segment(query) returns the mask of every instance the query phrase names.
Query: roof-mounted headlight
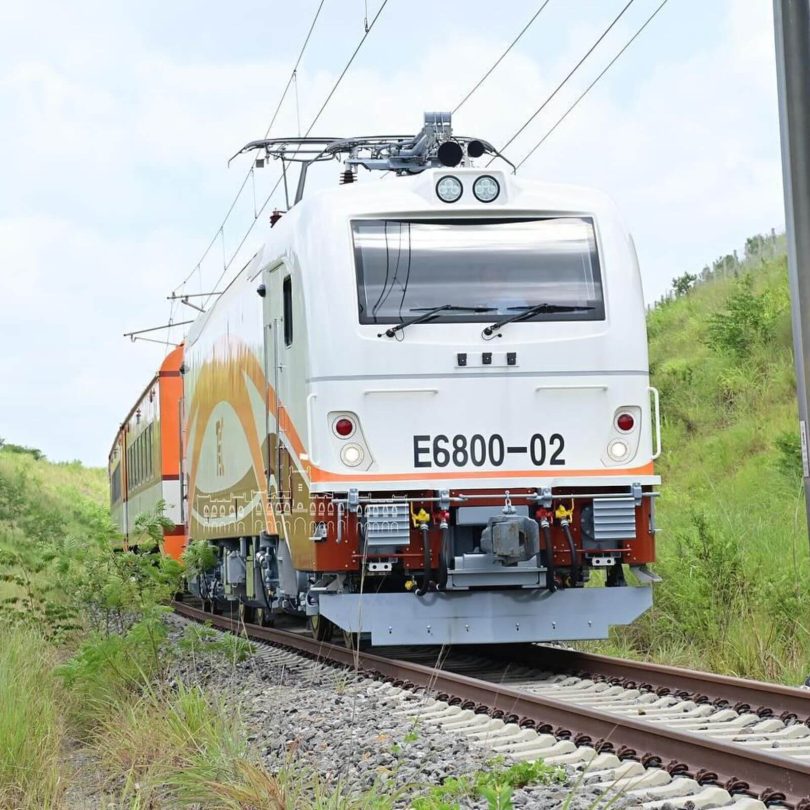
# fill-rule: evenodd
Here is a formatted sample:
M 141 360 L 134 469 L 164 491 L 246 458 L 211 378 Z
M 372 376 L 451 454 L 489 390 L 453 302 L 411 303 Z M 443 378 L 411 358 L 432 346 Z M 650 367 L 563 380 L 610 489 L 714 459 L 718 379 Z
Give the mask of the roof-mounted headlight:
M 447 175 L 440 178 L 436 185 L 436 191 L 437 195 L 443 202 L 450 203 L 454 203 L 462 196 L 463 188 L 461 181 L 456 177 L 451 175 Z
M 482 175 L 476 179 L 473 185 L 473 192 L 476 199 L 483 203 L 488 203 L 493 201 L 499 196 L 500 190 L 500 186 L 497 180 L 493 177 L 489 175 Z

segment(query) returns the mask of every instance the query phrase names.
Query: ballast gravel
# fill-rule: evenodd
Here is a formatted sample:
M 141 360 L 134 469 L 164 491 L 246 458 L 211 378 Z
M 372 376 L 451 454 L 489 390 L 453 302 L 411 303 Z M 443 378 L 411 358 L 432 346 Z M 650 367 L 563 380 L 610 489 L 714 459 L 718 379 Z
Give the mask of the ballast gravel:
M 245 723 L 251 744 L 271 773 L 287 766 L 302 766 L 302 773 L 317 772 L 321 786 L 360 796 L 373 789 L 378 794 L 397 795 L 397 807 L 408 807 L 415 798 L 448 778 L 468 775 L 493 768 L 493 753 L 433 725 L 421 724 L 407 715 L 411 705 L 415 714 L 423 695 L 390 687 L 352 672 L 269 646 L 257 645 L 254 656 L 234 665 L 219 655 L 178 656 L 172 676 L 187 685 L 198 685 L 225 698 Z M 515 789 L 511 795 L 512 807 L 582 810 L 601 807 L 621 808 L 638 807 L 638 803 L 604 796 L 570 770 L 568 784 L 536 785 Z M 174 615 L 168 618 L 173 637 L 179 637 L 188 622 Z M 457 806 L 485 810 L 490 806 L 485 800 L 462 803 Z

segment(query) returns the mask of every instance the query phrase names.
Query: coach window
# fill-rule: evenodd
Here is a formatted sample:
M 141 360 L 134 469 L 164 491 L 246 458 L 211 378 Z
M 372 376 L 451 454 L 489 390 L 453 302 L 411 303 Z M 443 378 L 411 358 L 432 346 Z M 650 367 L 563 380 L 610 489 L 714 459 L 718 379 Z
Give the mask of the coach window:
M 291 346 L 293 339 L 293 321 L 292 292 L 291 277 L 287 276 L 284 280 L 282 289 L 283 299 L 284 340 L 286 346 Z

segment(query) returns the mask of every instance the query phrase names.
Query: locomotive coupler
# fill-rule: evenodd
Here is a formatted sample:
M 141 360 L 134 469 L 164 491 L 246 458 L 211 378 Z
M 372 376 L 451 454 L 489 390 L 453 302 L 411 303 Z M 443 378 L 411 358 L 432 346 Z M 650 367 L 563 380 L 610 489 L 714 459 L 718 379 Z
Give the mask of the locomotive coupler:
M 527 517 L 514 514 L 504 514 L 490 517 L 488 523 L 481 536 L 481 547 L 482 551 L 492 554 L 506 564 L 512 564 L 522 561 L 527 561 L 539 554 L 539 530 L 537 522 Z

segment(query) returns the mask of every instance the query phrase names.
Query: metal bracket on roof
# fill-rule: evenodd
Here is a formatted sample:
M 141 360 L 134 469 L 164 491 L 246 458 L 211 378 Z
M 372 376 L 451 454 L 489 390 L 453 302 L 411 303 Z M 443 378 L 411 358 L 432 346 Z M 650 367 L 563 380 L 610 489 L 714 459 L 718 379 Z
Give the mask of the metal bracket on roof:
M 417 174 L 427 169 L 441 166 L 452 167 L 487 154 L 504 159 L 510 166 L 515 167 L 490 143 L 482 139 L 452 134 L 451 112 L 426 112 L 423 127 L 417 135 L 382 135 L 345 138 L 297 137 L 264 139 L 249 142 L 232 157 L 230 162 L 239 155 L 250 151 L 263 150 L 266 158 L 280 159 L 286 172 L 286 162 L 298 162 L 302 164 L 294 203 L 302 200 L 308 169 L 313 163 L 342 158 L 348 171 L 360 165 L 370 171 L 387 171 L 400 175 Z

